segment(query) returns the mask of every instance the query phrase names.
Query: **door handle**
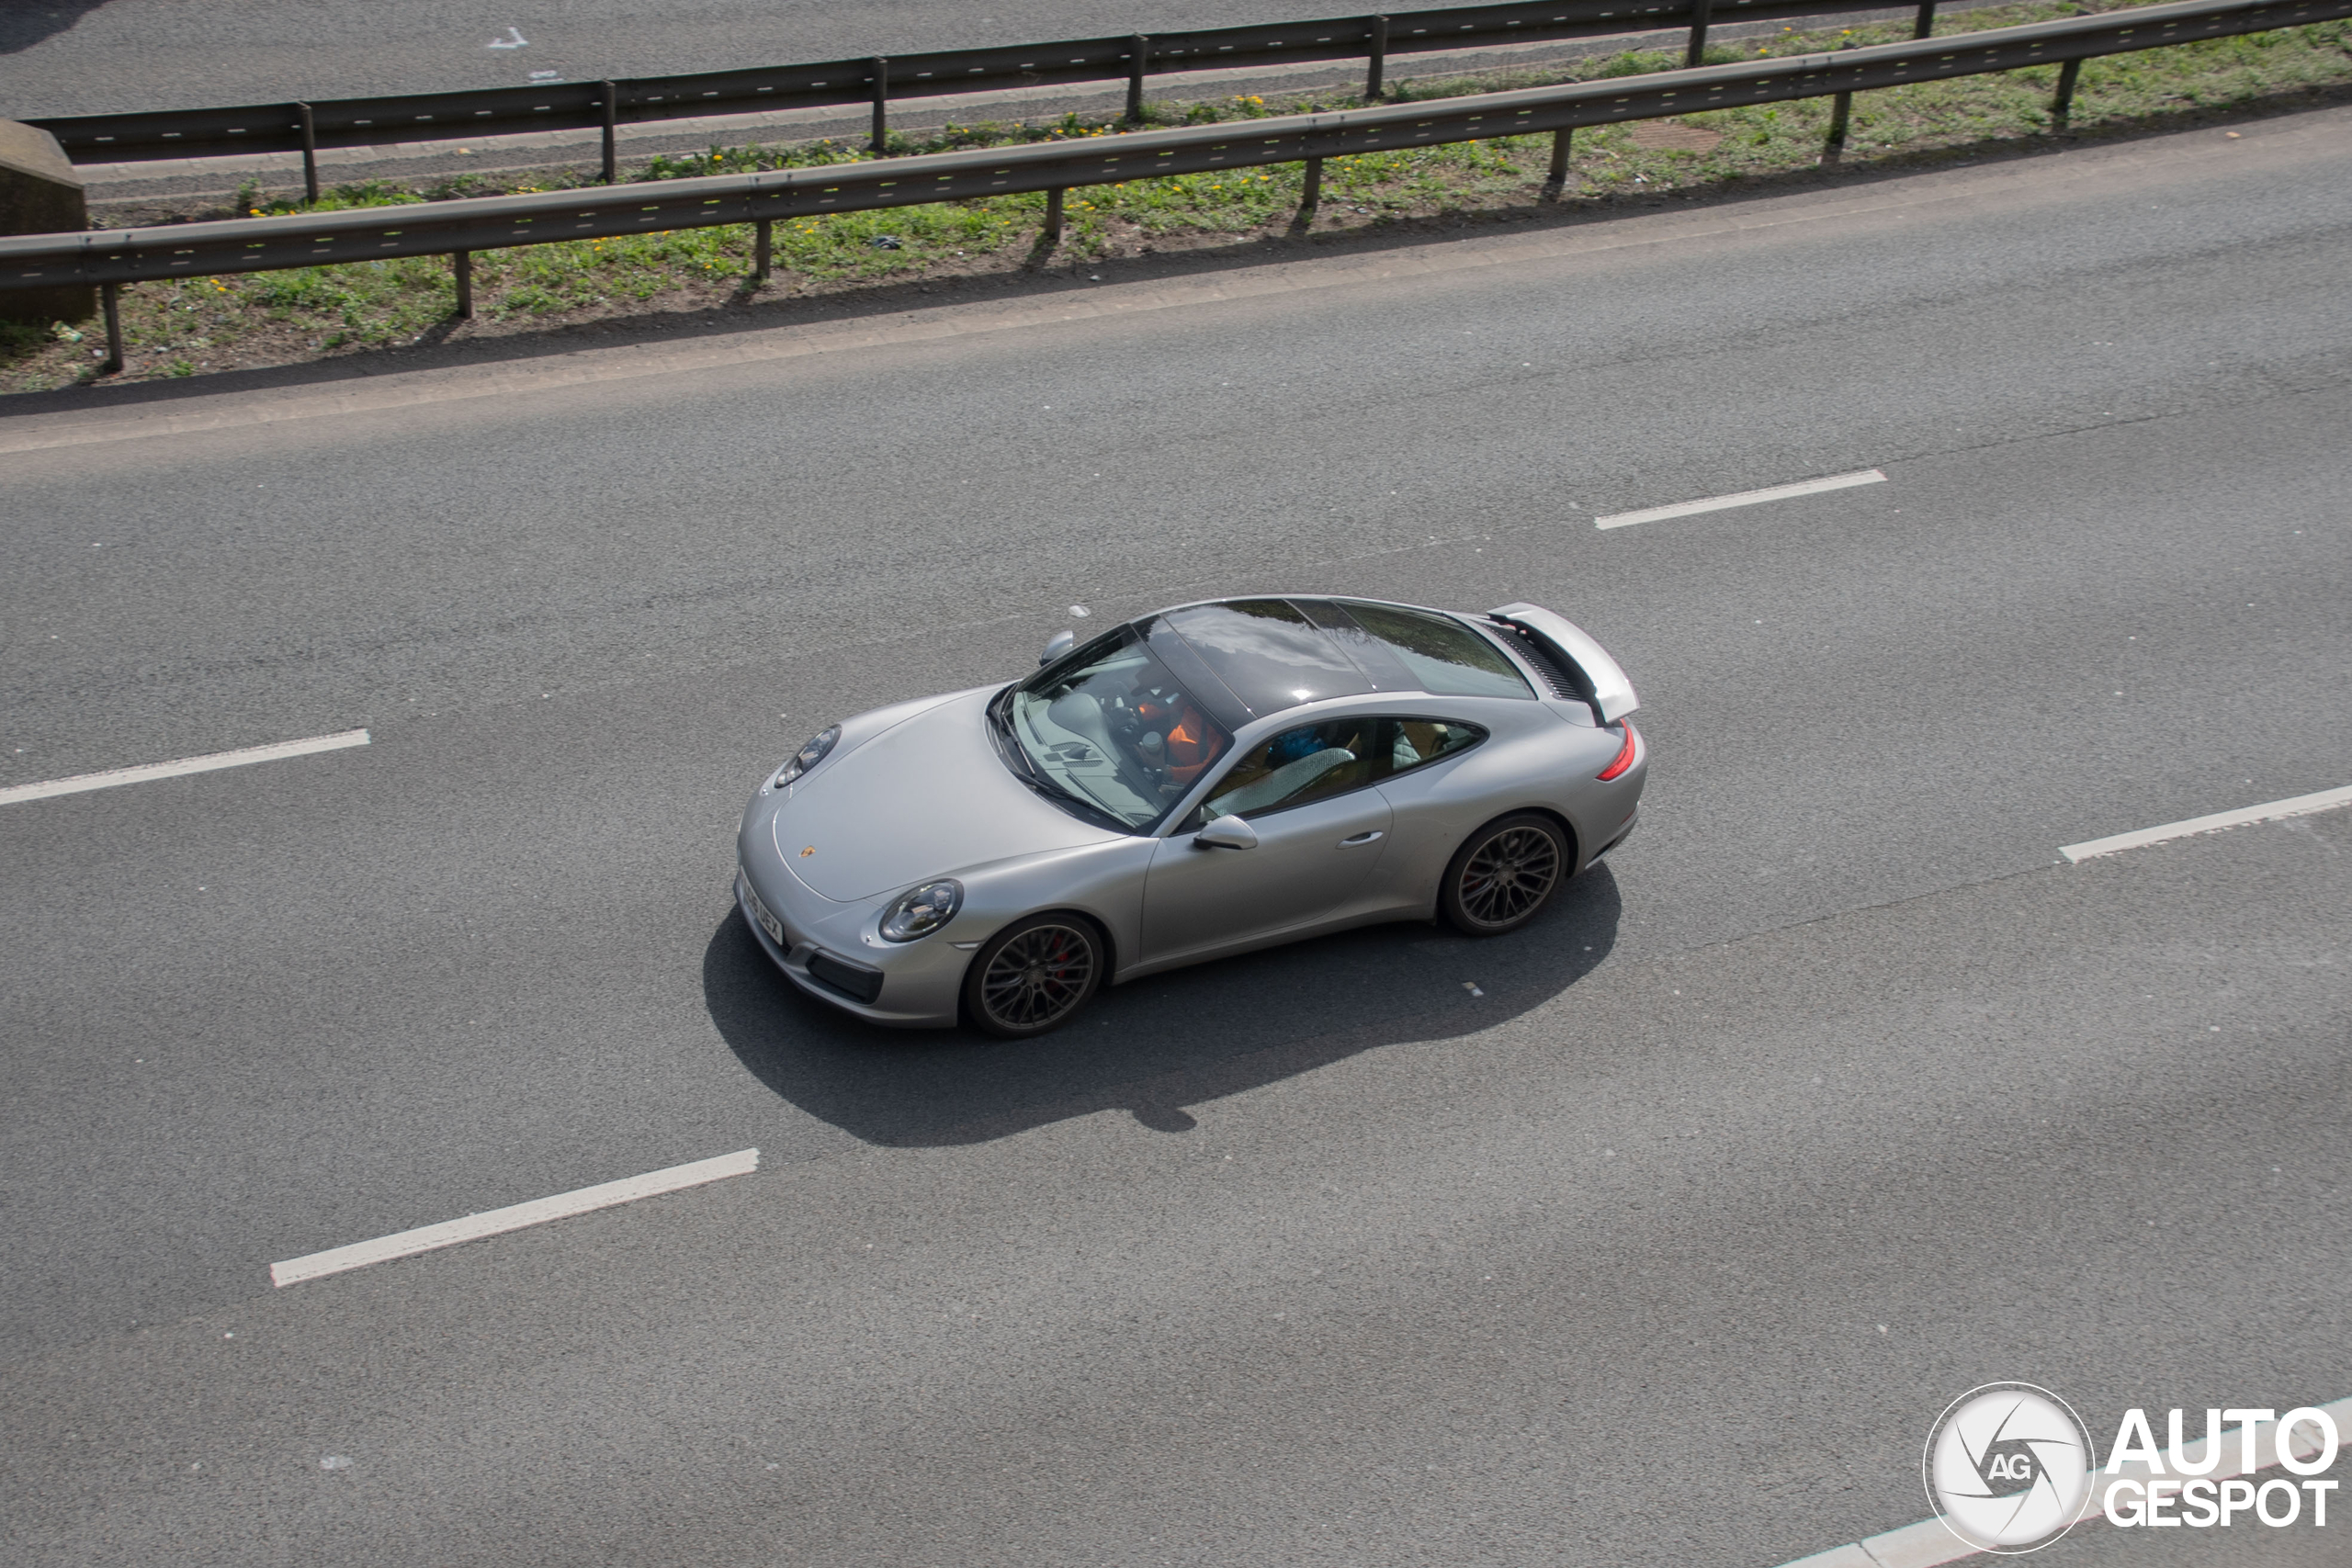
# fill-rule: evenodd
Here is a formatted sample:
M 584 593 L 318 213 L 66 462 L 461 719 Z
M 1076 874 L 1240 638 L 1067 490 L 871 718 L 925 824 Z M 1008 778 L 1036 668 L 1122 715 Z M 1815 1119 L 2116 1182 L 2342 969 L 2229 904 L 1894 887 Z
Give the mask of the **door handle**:
M 1384 835 L 1383 830 L 1368 830 L 1342 840 L 1339 847 L 1354 847 L 1372 843 L 1381 839 Z

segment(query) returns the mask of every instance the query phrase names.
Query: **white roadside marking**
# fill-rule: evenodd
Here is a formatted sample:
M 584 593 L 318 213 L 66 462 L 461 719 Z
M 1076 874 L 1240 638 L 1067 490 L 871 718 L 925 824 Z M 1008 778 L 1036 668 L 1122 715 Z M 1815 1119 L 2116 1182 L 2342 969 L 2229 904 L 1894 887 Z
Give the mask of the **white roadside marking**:
M 2285 818 L 2352 806 L 2352 786 L 2346 786 L 2255 807 L 2245 807 L 2062 847 L 2059 853 L 2073 863 L 2191 836 L 2215 832 L 2245 825 Z
M 1638 511 L 1599 516 L 1595 521 L 1596 527 L 1603 530 L 1690 515 L 1752 505 L 1884 481 L 1887 476 L 1874 468 L 1784 485 L 1692 501 Z
M 1782 1564 L 1781 1568 L 1932 1568 L 1983 1554 L 1953 1533 L 1939 1517 L 1931 1518 Z M 2232 1463 L 2226 1456 L 2207 1469 L 2203 1478 L 2217 1481 L 2252 1474 L 2279 1463 L 2276 1424 L 2258 1425 L 2252 1452 L 2254 1464 Z M 2147 1480 L 2152 1472 L 2147 1462 L 2132 1460 L 2110 1475 L 2105 1468 L 2094 1472 L 2076 1521 L 2086 1524 L 2102 1519 L 2109 1483 Z M 2185 1459 L 2190 1466 L 2205 1464 L 2206 1443 L 2201 1438 L 2165 1451 L 2165 1474 L 2195 1473 L 2177 1462 Z M 2318 1407 L 2342 1433 L 2352 1429 L 2352 1397 Z M 2231 1428 L 2218 1435 L 2224 1455 L 2242 1453 L 2244 1428 Z M 2312 1423 L 2298 1423 L 2306 1434 L 2294 1451 L 2307 1461 L 2322 1446 L 2311 1438 Z
M 754 1173 L 758 1165 L 758 1149 L 752 1148 L 346 1246 L 271 1265 L 272 1285 L 281 1287 L 729 1178 Z
M 0 789 L 1 805 L 102 789 L 371 744 L 368 729 L 356 730 L 157 763 L 101 772 Z

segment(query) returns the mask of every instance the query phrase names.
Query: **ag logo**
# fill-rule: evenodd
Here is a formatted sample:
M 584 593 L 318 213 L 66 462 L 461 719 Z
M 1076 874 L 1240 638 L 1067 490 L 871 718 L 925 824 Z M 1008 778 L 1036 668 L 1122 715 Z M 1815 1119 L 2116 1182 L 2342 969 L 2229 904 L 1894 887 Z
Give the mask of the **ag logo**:
M 2088 1490 L 2093 1457 L 2087 1433 L 2070 1407 L 2051 1392 L 2028 1383 L 1986 1384 L 1963 1395 L 1946 1410 L 1930 1433 L 1922 1462 L 1928 1496 L 1945 1525 L 1973 1548 L 2001 1554 L 2029 1553 L 2058 1539 L 2075 1521 Z
M 1979 1470 L 1992 1497 L 2007 1496 L 2030 1491 L 2041 1474 L 2030 1444 L 2022 1439 L 2006 1438 L 1992 1444 L 1979 1458 Z

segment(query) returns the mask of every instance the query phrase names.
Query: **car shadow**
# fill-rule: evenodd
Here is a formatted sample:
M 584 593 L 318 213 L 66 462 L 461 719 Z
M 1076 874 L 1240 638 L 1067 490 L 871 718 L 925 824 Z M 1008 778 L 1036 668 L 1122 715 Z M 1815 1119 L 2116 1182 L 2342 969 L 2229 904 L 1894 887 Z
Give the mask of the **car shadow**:
M 73 28 L 88 13 L 101 8 L 107 0 L 48 0 L 44 5 L 27 2 L 0 7 L 0 55 L 22 51 Z
M 1069 1118 L 1116 1109 L 1161 1132 L 1191 1131 L 1193 1108 L 1385 1045 L 1444 1039 L 1482 1030 L 1540 1007 L 1589 973 L 1612 949 L 1622 912 L 1621 894 L 1605 862 L 1569 885 L 1538 921 L 1507 937 L 1476 942 L 1420 922 L 1367 928 L 1150 977 L 1104 992 L 1072 1026 L 1029 1043 L 996 1043 L 968 1030 L 903 1032 L 873 1027 L 807 997 L 778 973 L 731 909 L 706 946 L 703 986 L 710 1015 L 731 1049 L 760 1082 L 803 1111 L 866 1142 L 889 1147 L 978 1144 Z

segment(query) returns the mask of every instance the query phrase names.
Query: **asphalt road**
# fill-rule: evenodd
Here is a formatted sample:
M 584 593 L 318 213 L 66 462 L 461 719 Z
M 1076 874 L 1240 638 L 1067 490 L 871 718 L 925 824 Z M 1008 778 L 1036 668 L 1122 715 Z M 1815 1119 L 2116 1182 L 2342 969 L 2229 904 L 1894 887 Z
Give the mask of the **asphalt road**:
M 1111 0 L 1086 6 L 1046 0 L 987 0 L 959 6 L 934 0 L 868 0 L 853 6 L 798 0 L 533 0 L 504 9 L 463 0 L 382 0 L 333 6 L 274 0 L 191 6 L 181 0 L 17 0 L 0 11 L 0 112 L 21 118 L 519 85 L 537 79 L 593 80 L 1124 35 L 1169 32 L 1364 13 L 1337 0 Z M 1071 102 L 1120 95 L 1120 84 L 1107 83 L 1100 94 L 1074 87 Z M 1391 64 L 1390 81 L 1419 73 L 1407 53 Z M 1733 24 L 1715 36 L 1736 39 L 1759 24 Z M 1987 0 L 1945 0 L 1947 13 Z M 1306 74 L 1349 74 L 1343 62 Z M 1031 100 L 1020 112 L 1060 112 Z
M 15 0 L 0 11 L 0 100 L 11 116 L 27 117 L 524 85 L 540 71 L 569 80 L 734 69 L 747 64 L 815 61 L 1355 14 L 1310 0 L 1114 0 L 1080 5 L 1063 0 L 865 0 L 854 7 L 802 0 L 534 0 L 505 6 L 469 0 L 385 0 L 326 6 L 297 0 L 253 0 L 196 6 L 178 0 Z
M 1927 201 L 1911 183 L 1750 202 L 1717 238 L 1253 294 L 1151 313 L 388 411 L 15 453 L 0 469 L 3 784 L 367 725 L 368 749 L 0 808 L 2 1079 L 1 1556 L 31 1563 L 1773 1563 L 1919 1518 L 1917 1446 L 1947 1400 L 1991 1378 L 2057 1387 L 2106 1435 L 2125 1405 L 2301 1404 L 2352 1394 L 2350 812 L 2063 865 L 2060 844 L 2350 783 L 2352 115 L 2336 112 L 2012 166 Z M 1483 945 L 1398 926 L 1136 984 L 1067 1035 L 1024 1048 L 865 1032 L 792 995 L 728 912 L 732 820 L 761 770 L 844 712 L 1016 672 L 1077 603 L 1107 618 L 1191 595 L 1272 587 L 1364 592 L 1472 608 L 1531 598 L 1587 624 L 1633 672 L 1656 756 L 1642 831 L 1527 933 Z M 273 1293 L 272 1260 L 755 1145 L 760 1175 Z M 2090 1531 L 2048 1562 L 2344 1562 L 2320 1531 L 2237 1531 L 2217 1541 Z M 1875 466 L 1886 484 L 1603 533 L 1593 514 Z

